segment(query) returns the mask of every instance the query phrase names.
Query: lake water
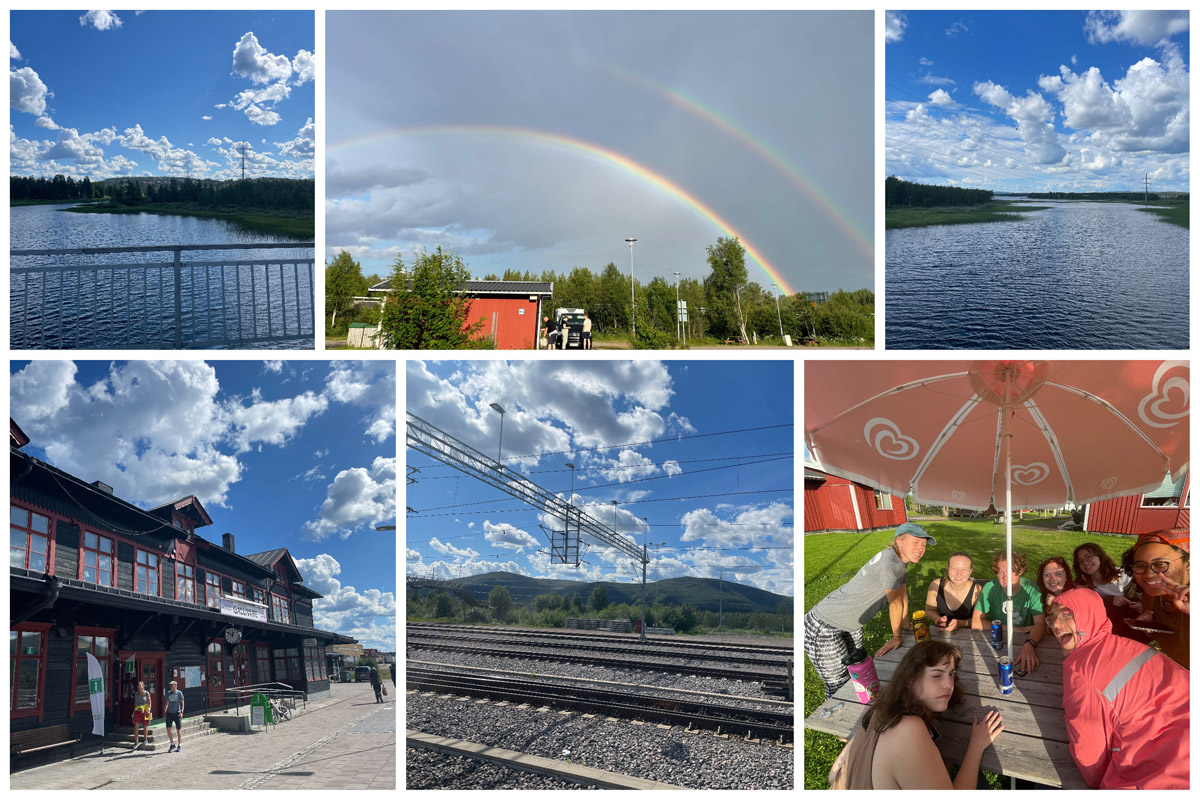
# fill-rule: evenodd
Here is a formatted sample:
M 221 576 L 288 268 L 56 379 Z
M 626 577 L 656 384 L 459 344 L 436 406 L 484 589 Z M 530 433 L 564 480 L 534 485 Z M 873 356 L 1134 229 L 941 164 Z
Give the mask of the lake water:
M 1167 223 L 1131 204 L 1037 201 L 1050 209 L 1023 213 L 1022 220 L 890 230 L 886 232 L 886 347 L 890 349 L 1185 349 L 1189 347 L 1189 230 Z
M 171 348 L 175 340 L 174 269 L 167 265 L 155 268 L 76 269 L 11 274 L 10 336 L 13 349 L 72 348 Z M 185 346 L 288 348 L 313 348 L 314 289 L 312 248 L 292 247 L 183 251 L 182 262 L 197 264 L 182 270 L 182 336 Z M 43 205 L 10 208 L 11 250 L 287 242 L 290 237 L 249 232 L 223 220 L 152 214 L 121 215 L 62 212 L 68 205 Z M 12 268 L 30 267 L 170 264 L 174 256 L 168 251 L 88 255 L 12 256 Z M 299 263 L 264 265 L 269 260 Z

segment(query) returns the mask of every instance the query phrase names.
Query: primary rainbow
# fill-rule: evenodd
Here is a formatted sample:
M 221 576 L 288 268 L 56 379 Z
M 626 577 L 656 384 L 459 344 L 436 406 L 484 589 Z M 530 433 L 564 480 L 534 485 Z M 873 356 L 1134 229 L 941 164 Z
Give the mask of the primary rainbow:
M 489 125 L 452 125 L 405 128 L 380 132 L 345 140 L 327 147 L 327 152 L 334 152 L 371 142 L 406 136 L 440 134 L 477 134 L 531 141 L 581 154 L 619 168 L 623 171 L 677 198 L 713 224 L 728 236 L 738 238 L 747 254 L 785 295 L 795 295 L 795 290 L 777 269 L 727 221 L 694 196 L 665 177 L 621 154 L 587 141 L 541 130 Z
M 817 190 L 815 181 L 802 173 L 800 169 L 730 120 L 713 109 L 678 91 L 610 65 L 603 68 L 607 73 L 646 92 L 656 95 L 702 119 L 740 142 L 774 167 L 786 179 L 810 199 L 846 236 L 873 265 L 874 259 L 873 237 L 866 229 L 854 222 L 848 213 L 829 197 Z

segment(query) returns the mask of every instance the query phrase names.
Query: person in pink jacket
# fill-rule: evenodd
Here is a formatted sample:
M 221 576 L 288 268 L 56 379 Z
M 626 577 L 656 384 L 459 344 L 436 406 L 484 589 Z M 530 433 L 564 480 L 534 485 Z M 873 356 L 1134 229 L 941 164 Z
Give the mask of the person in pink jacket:
M 1100 595 L 1088 588 L 1075 588 L 1059 595 L 1048 611 L 1047 620 L 1063 651 L 1063 705 L 1068 729 L 1070 753 L 1085 780 L 1092 787 L 1106 789 L 1186 789 L 1189 785 L 1189 671 L 1149 646 L 1114 634 Z

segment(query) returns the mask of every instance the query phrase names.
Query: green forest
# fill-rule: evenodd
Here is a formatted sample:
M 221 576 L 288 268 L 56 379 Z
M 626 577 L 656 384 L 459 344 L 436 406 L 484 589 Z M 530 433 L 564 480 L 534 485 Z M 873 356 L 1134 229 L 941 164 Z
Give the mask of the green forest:
M 495 586 L 490 590 L 486 604 L 472 605 L 445 591 L 409 590 L 406 607 L 406 618 L 411 621 L 428 621 L 511 624 L 530 627 L 564 628 L 567 617 L 641 620 L 641 603 L 610 603 L 605 587 L 596 585 L 585 599 L 579 591 L 567 596 L 551 593 L 537 595 L 527 604 L 515 604 L 505 586 Z M 681 633 L 696 634 L 721 630 L 791 636 L 794 628 L 794 613 L 790 604 L 782 602 L 774 612 L 719 612 L 699 610 L 688 604 L 647 603 L 646 612 L 647 625 L 653 627 L 670 627 Z
M 991 201 L 994 194 L 992 190 L 972 189 L 944 186 L 935 186 L 905 181 L 894 176 L 889 176 L 885 182 L 885 206 L 890 207 L 945 207 L 982 205 Z
M 804 293 L 778 298 L 749 278 L 744 249 L 736 238 L 722 238 L 706 249 L 708 275 L 702 280 L 687 277 L 676 284 L 660 276 L 633 284 L 637 312 L 636 337 L 631 336 L 631 281 L 611 262 L 597 272 L 585 266 L 561 272 L 549 270 L 538 273 L 513 269 L 484 276 L 484 280 L 553 282 L 553 295 L 545 308 L 582 308 L 591 316 L 595 340 L 628 340 L 635 349 L 666 349 L 681 345 L 676 332 L 677 299 L 685 301 L 689 312 L 684 331 L 688 344 L 709 344 L 741 339 L 779 345 L 781 328 L 797 345 L 805 342 L 872 346 L 874 341 L 874 292 L 868 289 L 833 292 L 825 302 L 814 302 Z M 397 348 L 410 349 L 487 347 L 463 326 L 471 299 L 455 292 L 471 275 L 468 263 L 453 252 L 440 246 L 432 253 L 420 253 L 409 265 L 398 259 L 393 266 L 392 288 L 384 307 L 384 334 Z M 362 276 L 361 266 L 344 251 L 326 265 L 326 301 L 327 335 L 339 335 L 351 321 L 377 321 L 379 312 L 354 307 L 350 300 L 372 281 Z

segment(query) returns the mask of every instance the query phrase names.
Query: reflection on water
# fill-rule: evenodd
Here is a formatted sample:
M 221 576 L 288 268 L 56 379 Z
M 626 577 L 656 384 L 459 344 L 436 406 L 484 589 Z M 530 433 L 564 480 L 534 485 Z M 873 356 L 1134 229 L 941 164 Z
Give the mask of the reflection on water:
M 888 349 L 1187 349 L 1189 329 L 1188 231 L 1129 204 L 1037 201 L 1051 209 L 1023 214 L 1022 221 L 888 230 L 886 236 L 886 345 Z
M 313 348 L 314 286 L 311 248 L 254 248 L 243 250 L 183 251 L 181 261 L 195 265 L 182 268 L 177 333 L 173 253 L 169 251 L 86 255 L 13 256 L 12 268 L 130 265 L 96 269 L 71 269 L 10 274 L 10 335 L 12 348 L 171 348 L 180 340 L 184 346 L 228 346 L 286 348 Z M 69 213 L 59 210 L 67 206 L 30 206 L 10 209 L 12 250 L 231 243 L 246 244 L 287 241 L 288 237 L 248 232 L 222 220 L 147 214 L 123 215 Z M 299 338 L 291 342 L 270 341 L 283 337 Z

